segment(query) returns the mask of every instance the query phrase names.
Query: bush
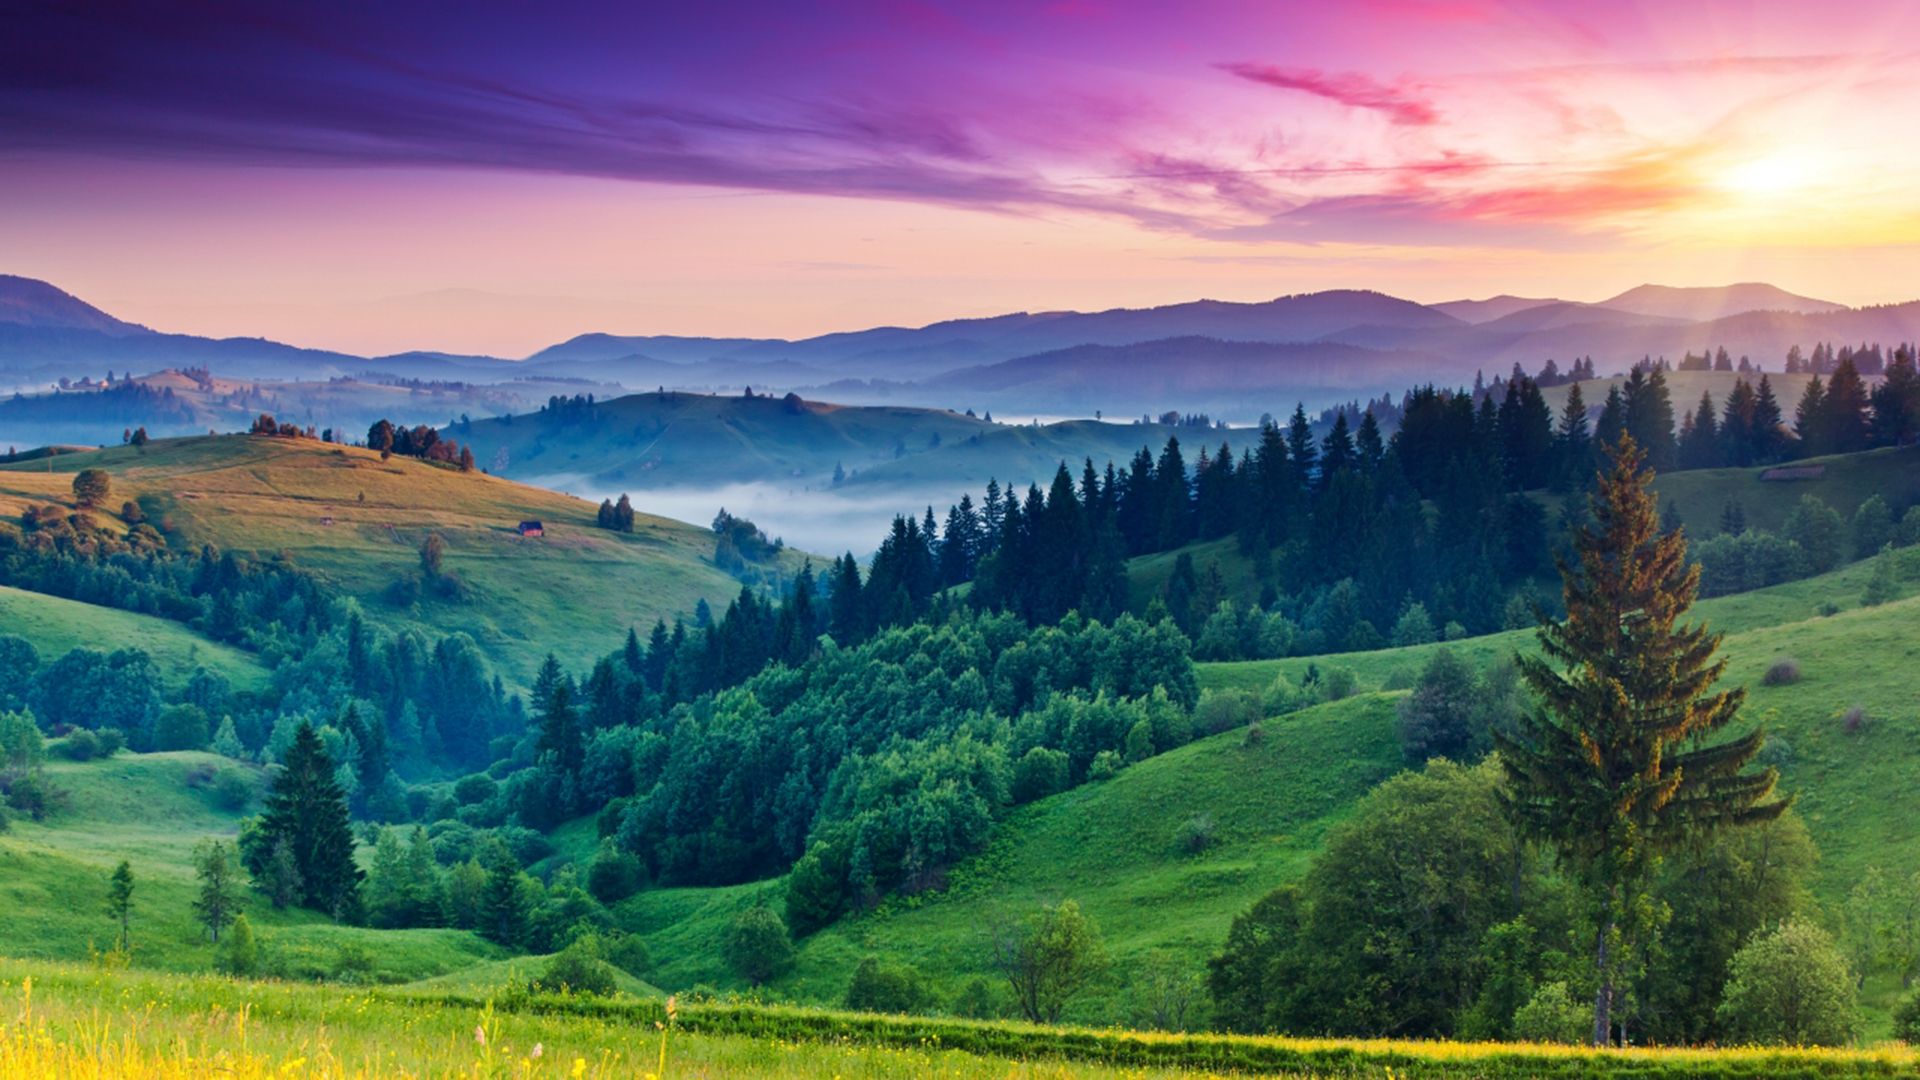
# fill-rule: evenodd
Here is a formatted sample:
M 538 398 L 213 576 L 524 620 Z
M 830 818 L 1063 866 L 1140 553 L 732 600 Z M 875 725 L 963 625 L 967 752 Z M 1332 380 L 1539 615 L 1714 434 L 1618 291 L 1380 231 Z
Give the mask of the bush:
M 1718 1018 L 1727 1036 L 1737 1042 L 1795 1046 L 1838 1045 L 1849 1042 L 1858 1026 L 1856 982 L 1845 958 L 1830 936 L 1815 924 L 1795 918 L 1757 936 L 1734 955 Z
M 217 969 L 223 973 L 239 977 L 251 976 L 259 970 L 260 964 L 259 953 L 251 923 L 243 912 L 237 916 L 217 948 L 215 961 Z
M 1241 747 L 1251 749 L 1264 744 L 1265 738 L 1263 725 L 1259 722 L 1255 722 L 1248 725 L 1244 730 Z
M 1862 705 L 1853 705 L 1842 714 L 1841 721 L 1842 730 L 1847 734 L 1852 735 L 1861 734 L 1869 725 L 1872 720 Z
M 612 905 L 633 895 L 643 886 L 645 877 L 645 866 L 637 856 L 621 849 L 610 842 L 602 842 L 589 866 L 587 877 L 587 889 L 597 899 L 605 904 Z
M 753 985 L 758 986 L 786 972 L 792 966 L 794 950 L 787 928 L 779 915 L 764 905 L 757 905 L 738 914 L 729 925 L 723 943 L 723 956 L 736 974 Z
M 639 935 L 617 931 L 610 931 L 601 938 L 605 959 L 614 966 L 637 978 L 646 979 L 653 971 L 653 958 L 643 939 Z
M 1572 1000 L 1565 982 L 1552 982 L 1541 987 L 1528 1002 L 1516 1010 L 1513 1019 L 1513 1036 L 1520 1041 L 1579 1044 L 1590 1038 L 1593 1026 L 1593 1012 L 1591 1007 Z
M 454 784 L 453 793 L 458 803 L 464 806 L 486 802 L 497 794 L 499 786 L 495 780 L 483 773 L 476 773 L 461 778 Z
M 1103 750 L 1097 753 L 1089 765 L 1087 779 L 1093 782 L 1101 782 L 1112 779 L 1122 767 L 1122 760 L 1113 750 Z
M 0 710 L 0 768 L 24 769 L 37 767 L 43 763 L 46 755 L 45 740 L 31 713 Z
M 992 985 L 985 978 L 977 977 L 965 984 L 957 994 L 952 1004 L 952 1012 L 959 1016 L 974 1019 L 992 1019 L 1000 1017 L 1004 1011 Z
M 239 768 L 226 767 L 218 770 L 214 776 L 211 785 L 212 798 L 216 805 L 231 812 L 243 812 L 251 805 L 256 793 L 255 782 L 248 772 Z
M 1194 727 L 1200 735 L 1207 736 L 1238 728 L 1262 719 L 1266 712 L 1260 699 L 1247 690 L 1210 690 L 1203 692 L 1193 712 Z
M 908 966 L 884 964 L 875 957 L 867 956 L 859 963 L 851 977 L 844 1001 L 846 1007 L 855 1011 L 882 1013 L 909 1013 L 921 1011 L 927 1003 L 928 995 L 916 971 Z
M 1217 839 L 1215 822 L 1211 815 L 1201 812 L 1190 817 L 1182 826 L 1179 833 L 1179 842 L 1182 849 L 1191 854 L 1200 854 L 1213 846 Z
M 207 713 L 195 704 L 177 704 L 162 711 L 155 723 L 153 735 L 153 749 L 160 751 L 199 750 L 207 746 L 211 738 L 210 723 Z
M 1920 988 L 1899 1001 L 1892 1013 L 1893 1027 L 1893 1036 L 1911 1045 L 1920 1045 Z
M 1066 790 L 1069 777 L 1069 757 L 1065 752 L 1037 746 L 1029 750 L 1014 765 L 1010 796 L 1016 804 L 1024 804 Z
M 1789 657 L 1775 660 L 1767 669 L 1762 677 L 1762 685 L 1771 687 L 1789 685 L 1799 682 L 1801 675 L 1801 668 L 1797 659 Z
M 589 933 L 581 936 L 551 957 L 541 974 L 530 983 L 530 989 L 536 992 L 588 994 L 609 997 L 617 992 L 618 984 L 615 970 L 604 958 L 602 944 L 597 935 Z
M 37 821 L 42 821 L 66 808 L 70 800 L 70 792 L 53 783 L 41 770 L 33 770 L 0 772 L 0 793 L 5 795 L 5 805 Z
M 338 944 L 330 971 L 332 979 L 346 983 L 364 985 L 375 981 L 376 959 L 372 949 L 354 940 Z

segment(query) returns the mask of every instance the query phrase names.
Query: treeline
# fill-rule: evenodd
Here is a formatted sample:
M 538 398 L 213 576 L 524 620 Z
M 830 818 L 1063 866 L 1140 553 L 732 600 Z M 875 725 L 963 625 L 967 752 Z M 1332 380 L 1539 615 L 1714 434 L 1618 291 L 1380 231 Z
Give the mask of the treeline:
M 796 630 L 777 662 L 733 686 L 667 707 L 687 637 L 637 644 L 597 666 L 582 686 L 550 663 L 536 686 L 534 727 L 515 759 L 532 765 L 509 776 L 497 798 L 538 829 L 597 808 L 602 835 L 639 861 L 644 879 L 675 884 L 726 884 L 776 874 L 798 863 L 788 903 L 788 921 L 803 934 L 892 891 L 933 888 L 953 862 L 977 849 L 1007 807 L 1111 774 L 1128 763 L 1187 742 L 1197 689 L 1185 637 L 1168 621 L 1152 624 L 1124 615 L 1109 625 L 1070 616 L 1056 626 L 1032 628 L 1013 616 L 954 610 L 948 618 L 884 630 L 847 648 Z M 703 635 L 723 655 L 761 606 L 746 592 L 727 619 Z
M 424 424 L 413 427 L 397 426 L 383 418 L 370 425 L 365 446 L 381 453 L 383 459 L 392 454 L 415 457 L 423 460 L 457 465 L 461 472 L 472 472 L 475 467 L 475 460 L 470 447 L 463 446 L 456 441 L 443 439 L 435 428 Z

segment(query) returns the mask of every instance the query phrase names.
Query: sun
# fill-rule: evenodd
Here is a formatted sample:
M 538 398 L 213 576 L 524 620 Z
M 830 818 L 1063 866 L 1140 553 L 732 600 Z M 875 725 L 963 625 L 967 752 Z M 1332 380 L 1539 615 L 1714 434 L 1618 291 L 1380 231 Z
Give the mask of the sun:
M 1714 181 L 1716 185 L 1733 194 L 1750 198 L 1765 198 L 1790 193 L 1806 187 L 1813 178 L 1812 161 L 1805 155 L 1790 153 L 1776 153 L 1743 161 L 1732 165 L 1717 174 Z

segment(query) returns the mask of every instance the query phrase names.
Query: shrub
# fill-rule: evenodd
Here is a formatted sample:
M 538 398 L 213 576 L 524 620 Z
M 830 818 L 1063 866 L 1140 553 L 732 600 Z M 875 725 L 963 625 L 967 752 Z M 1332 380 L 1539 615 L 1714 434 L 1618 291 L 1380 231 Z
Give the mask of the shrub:
M 360 942 L 348 941 L 340 943 L 336 950 L 331 969 L 331 977 L 338 981 L 353 984 L 368 984 L 375 981 L 376 959 L 371 949 Z
M 1245 728 L 1242 741 L 1243 748 L 1254 748 L 1263 744 L 1265 740 L 1263 724 L 1258 721 L 1250 724 Z
M 1322 683 L 1322 696 L 1325 701 L 1338 701 L 1352 696 L 1358 690 L 1358 678 L 1353 670 L 1342 667 L 1332 667 L 1325 672 Z
M 472 805 L 484 802 L 494 797 L 498 791 L 498 783 L 482 772 L 461 777 L 454 785 L 453 790 L 454 798 L 462 805 Z
M 646 978 L 653 970 L 653 960 L 650 952 L 640 935 L 617 931 L 610 931 L 601 938 L 605 959 L 614 966 L 637 978 Z
M 858 964 L 850 980 L 844 1001 L 846 1007 L 857 1011 L 883 1013 L 910 1013 L 922 1010 L 927 1003 L 928 995 L 916 971 L 910 967 L 882 963 L 877 957 L 867 956 Z
M 612 905 L 637 893 L 644 883 L 645 868 L 639 857 L 608 842 L 602 842 L 589 866 L 587 877 L 587 890 L 602 903 Z
M 1122 759 L 1113 750 L 1103 750 L 1096 754 L 1089 766 L 1087 777 L 1090 782 L 1101 782 L 1112 779 L 1122 767 Z
M 1125 738 L 1124 745 L 1125 760 L 1129 763 L 1136 763 L 1152 756 L 1155 751 L 1153 740 L 1153 729 L 1151 720 L 1143 717 L 1130 728 Z
M 786 972 L 792 965 L 794 951 L 787 928 L 779 915 L 764 905 L 757 905 L 738 914 L 728 926 L 722 946 L 725 959 L 735 973 L 753 985 L 758 986 Z
M 209 716 L 199 706 L 191 704 L 177 704 L 162 711 L 155 723 L 153 735 L 153 749 L 162 751 L 203 749 L 211 739 Z
M 253 801 L 256 791 L 255 780 L 244 770 L 239 768 L 223 767 L 216 772 L 211 783 L 211 794 L 216 805 L 231 812 L 243 812 Z
M 952 1004 L 952 1011 L 959 1016 L 974 1019 L 991 1019 L 1000 1017 L 1004 1011 L 992 985 L 985 978 L 977 977 L 965 984 L 957 994 Z
M 44 738 L 31 714 L 26 712 L 0 711 L 0 766 L 21 769 L 37 767 L 44 762 L 46 754 Z
M 1868 581 L 1862 596 L 1862 605 L 1870 607 L 1898 600 L 1900 592 L 1895 564 L 1896 553 L 1889 544 L 1874 558 Z
M 582 935 L 550 958 L 542 973 L 531 982 L 530 989 L 536 992 L 590 994 L 609 997 L 618 991 L 618 983 L 614 968 L 604 959 L 602 945 L 597 935 L 589 933 Z
M 42 821 L 64 809 L 70 801 L 70 792 L 49 780 L 42 770 L 19 770 L 0 772 L 0 794 L 4 794 L 6 805 L 36 821 Z
M 1190 817 L 1181 827 L 1179 834 L 1180 847 L 1191 854 L 1199 854 L 1213 846 L 1217 839 L 1215 822 L 1211 815 L 1201 812 Z
M 1245 690 L 1230 689 L 1226 690 L 1210 690 L 1203 692 L 1193 712 L 1194 727 L 1201 736 L 1213 735 L 1240 727 L 1262 719 L 1266 711 L 1258 697 Z M 1278 711 L 1291 711 L 1284 708 Z
M 242 913 L 237 916 L 217 948 L 215 961 L 217 969 L 226 974 L 242 977 L 254 975 L 260 966 L 259 952 L 252 927 L 246 915 Z
M 1842 715 L 1841 722 L 1842 730 L 1849 735 L 1854 735 L 1862 732 L 1869 726 L 1871 719 L 1864 707 L 1856 704 L 1845 711 Z
M 1858 1026 L 1856 982 L 1845 958 L 1830 936 L 1817 925 L 1796 918 L 1757 936 L 1734 955 L 1718 1018 L 1728 1037 L 1741 1042 L 1794 1046 L 1839 1045 L 1850 1040 Z
M 1762 684 L 1769 687 L 1789 685 L 1799 682 L 1801 675 L 1801 668 L 1797 659 L 1786 657 L 1775 660 L 1767 669 L 1762 677 Z
M 1912 1045 L 1920 1045 L 1920 989 L 1916 989 L 1897 1004 L 1892 1014 L 1894 1037 Z
M 1565 982 L 1552 982 L 1541 987 L 1528 1002 L 1516 1010 L 1513 1019 L 1513 1033 L 1515 1038 L 1523 1041 L 1574 1044 L 1583 1043 L 1591 1034 L 1594 1016 L 1591 1007 L 1572 1000 Z
M 1014 765 L 1010 796 L 1016 804 L 1027 803 L 1066 789 L 1069 776 L 1069 757 L 1065 752 L 1036 746 L 1023 755 Z

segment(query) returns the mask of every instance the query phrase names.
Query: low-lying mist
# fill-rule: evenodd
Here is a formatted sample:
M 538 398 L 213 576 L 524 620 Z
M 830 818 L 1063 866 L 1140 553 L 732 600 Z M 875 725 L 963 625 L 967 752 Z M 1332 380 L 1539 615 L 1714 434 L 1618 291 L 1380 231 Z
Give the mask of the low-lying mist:
M 637 511 L 708 527 L 720 509 L 752 521 L 771 537 L 783 539 L 788 546 L 829 557 L 848 551 L 864 558 L 877 548 L 897 514 L 920 516 L 931 506 L 938 521 L 963 492 L 942 487 L 889 487 L 877 490 L 863 487 L 851 493 L 833 489 L 794 488 L 756 481 L 713 487 L 678 487 L 624 490 Z M 624 489 L 603 487 L 576 473 L 523 478 L 524 482 L 596 502 L 618 498 Z

